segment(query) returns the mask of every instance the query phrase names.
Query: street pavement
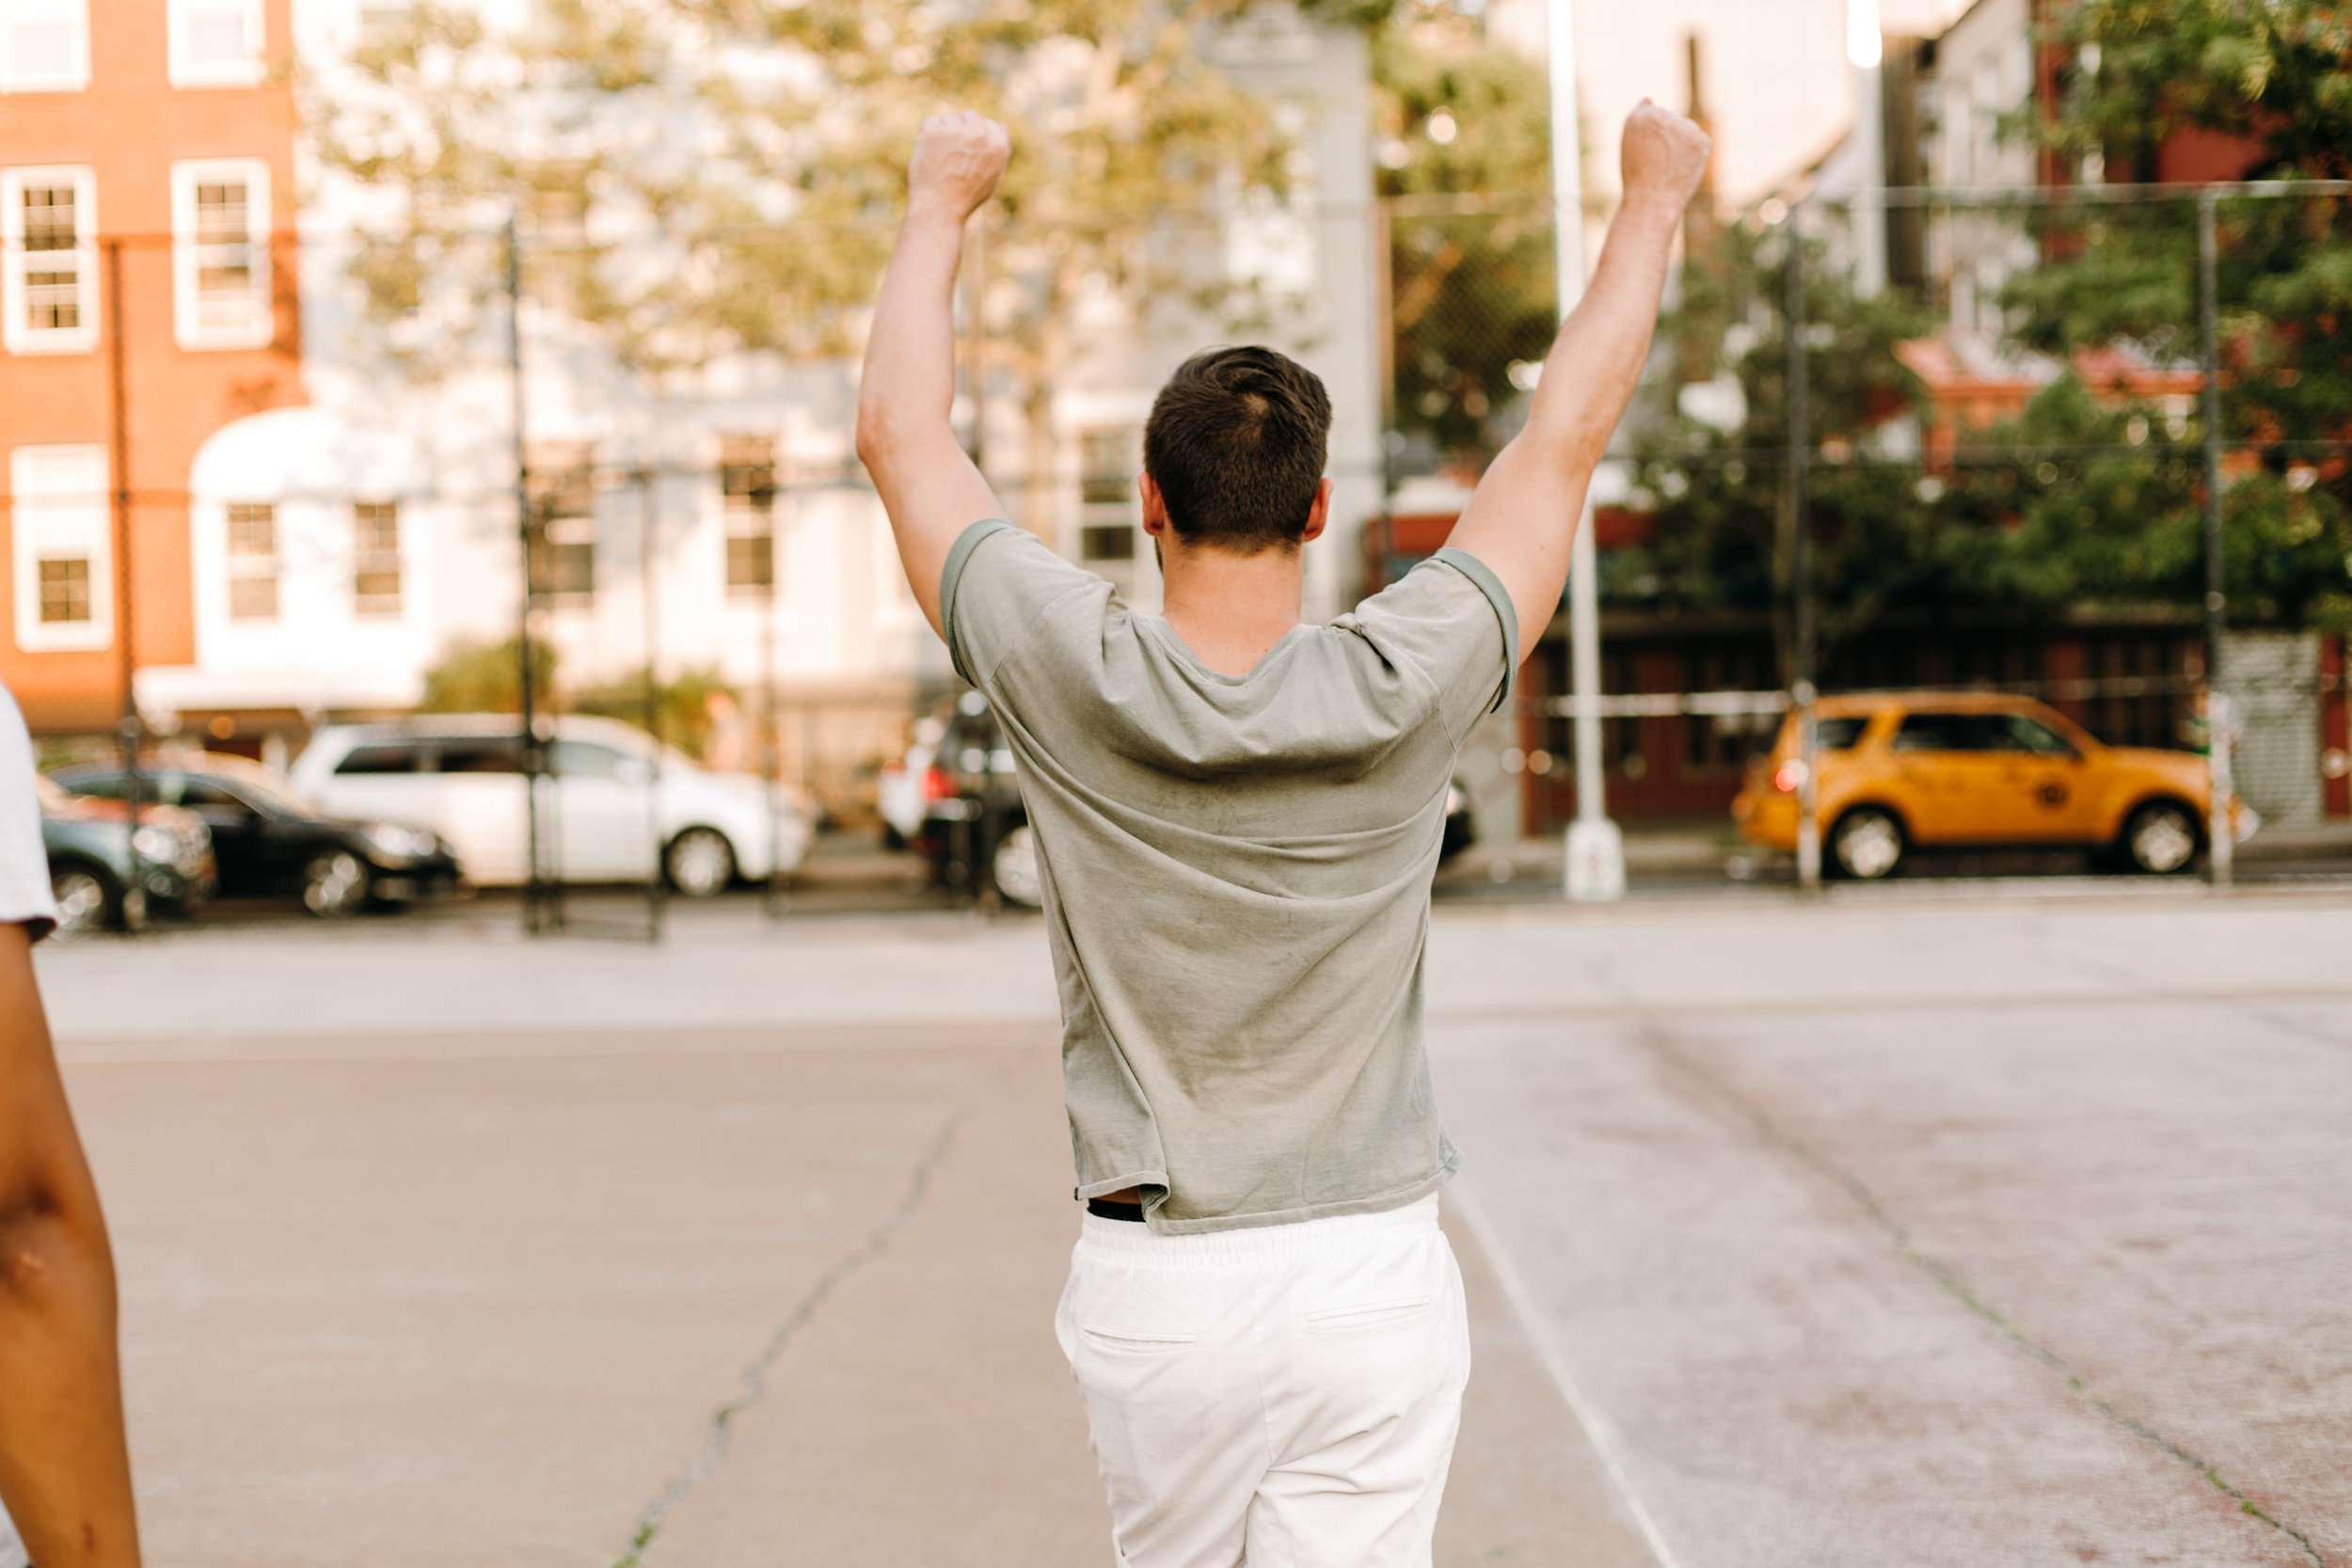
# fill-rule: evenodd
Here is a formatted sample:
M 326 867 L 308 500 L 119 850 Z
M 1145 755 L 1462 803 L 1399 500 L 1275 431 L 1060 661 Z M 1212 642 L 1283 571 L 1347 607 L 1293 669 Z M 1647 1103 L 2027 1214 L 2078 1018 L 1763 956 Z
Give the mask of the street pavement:
M 1037 921 L 934 914 L 767 924 L 741 909 L 681 911 L 660 947 L 578 936 L 529 942 L 499 920 L 210 931 L 43 946 L 40 969 L 120 1255 L 134 1455 L 153 1560 L 260 1568 L 351 1564 L 1088 1564 L 1109 1561 L 1106 1518 L 1050 1319 L 1073 1228 L 1043 932 Z M 1441 908 L 1431 933 L 1431 1043 L 1449 1126 L 1469 1160 L 1446 1213 L 1470 1289 L 1477 1359 L 1438 1560 L 1464 1564 L 2352 1564 L 2352 898 L 2340 894 L 2034 895 L 2010 887 L 1978 898 L 1860 889 L 1807 905 L 1774 893 L 1619 906 Z

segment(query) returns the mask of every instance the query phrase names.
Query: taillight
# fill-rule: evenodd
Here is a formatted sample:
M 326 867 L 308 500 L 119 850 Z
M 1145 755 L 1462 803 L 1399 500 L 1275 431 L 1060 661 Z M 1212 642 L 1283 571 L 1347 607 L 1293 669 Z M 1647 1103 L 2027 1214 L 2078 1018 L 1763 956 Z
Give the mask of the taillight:
M 1787 794 L 1796 793 L 1802 787 L 1805 775 L 1805 766 L 1802 759 L 1792 757 L 1783 761 L 1773 772 L 1772 779 L 1773 787 L 1779 792 Z
M 934 765 L 926 771 L 923 780 L 923 797 L 928 802 L 954 799 L 960 794 L 953 778 L 946 769 Z

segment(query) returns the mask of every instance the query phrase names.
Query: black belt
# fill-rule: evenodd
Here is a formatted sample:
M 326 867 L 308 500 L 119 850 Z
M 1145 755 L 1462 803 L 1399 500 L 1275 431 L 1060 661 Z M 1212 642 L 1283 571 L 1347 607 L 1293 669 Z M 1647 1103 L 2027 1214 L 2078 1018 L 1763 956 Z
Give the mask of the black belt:
M 1122 1202 L 1097 1197 L 1086 1200 L 1089 1214 L 1111 1220 L 1140 1224 L 1144 1222 L 1144 1208 L 1139 1202 Z

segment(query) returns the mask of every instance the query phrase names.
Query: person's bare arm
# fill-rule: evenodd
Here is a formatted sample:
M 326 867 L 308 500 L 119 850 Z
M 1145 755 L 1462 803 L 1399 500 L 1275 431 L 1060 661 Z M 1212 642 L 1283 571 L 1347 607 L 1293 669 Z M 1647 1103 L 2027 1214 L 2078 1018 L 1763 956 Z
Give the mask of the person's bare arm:
M 974 522 L 1002 514 L 991 488 L 956 438 L 950 424 L 954 377 L 953 294 L 966 221 L 993 193 L 1010 152 L 1004 127 L 968 110 L 925 119 L 910 166 L 909 208 L 877 300 L 860 386 L 855 446 L 883 501 L 912 588 L 933 629 L 941 629 L 940 575 L 956 538 Z
M 1493 461 L 1448 541 L 1473 555 L 1496 573 L 1512 595 L 1521 634 L 1514 661 L 1535 648 L 1561 596 L 1568 570 L 1571 544 L 1592 474 L 1635 388 L 1649 348 L 1676 233 L 1707 164 L 1709 141 L 1693 122 L 1645 102 L 1628 118 L 1622 142 L 1623 197 L 1590 287 L 1565 323 L 1544 363 L 1527 425 Z
M 40 1001 L 24 927 L 0 923 L 0 1496 L 38 1568 L 136 1568 L 138 1548 L 120 1395 L 114 1268 L 97 1193 L 71 1117 Z

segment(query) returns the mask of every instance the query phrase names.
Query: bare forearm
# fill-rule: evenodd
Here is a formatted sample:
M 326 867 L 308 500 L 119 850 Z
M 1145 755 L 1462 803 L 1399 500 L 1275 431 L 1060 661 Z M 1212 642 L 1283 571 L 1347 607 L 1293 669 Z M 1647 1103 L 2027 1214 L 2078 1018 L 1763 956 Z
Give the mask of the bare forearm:
M 869 466 L 910 430 L 927 425 L 946 432 L 952 405 L 954 376 L 953 290 L 961 260 L 964 226 L 960 216 L 934 205 L 911 206 L 886 271 L 876 305 L 860 387 L 858 441 Z
M 121 1405 L 117 1342 L 115 1282 L 105 1238 L 92 1201 L 86 1213 L 73 1208 L 0 1224 L 0 1492 L 35 1563 L 43 1568 L 135 1568 L 138 1551 Z
M 1597 461 L 1632 397 L 1647 356 L 1681 213 L 1666 201 L 1652 199 L 1622 210 L 1609 230 L 1599 265 L 1582 299 L 1567 318 L 1548 355 L 1522 440 L 1549 449 L 1544 455 L 1569 467 L 1588 468 Z

